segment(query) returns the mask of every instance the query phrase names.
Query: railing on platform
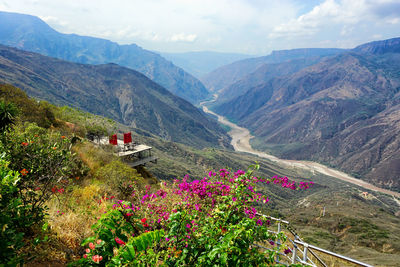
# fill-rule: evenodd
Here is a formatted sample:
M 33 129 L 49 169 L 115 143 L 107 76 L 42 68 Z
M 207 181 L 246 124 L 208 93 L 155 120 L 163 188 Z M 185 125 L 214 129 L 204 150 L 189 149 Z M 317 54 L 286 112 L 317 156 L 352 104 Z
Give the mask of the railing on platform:
M 310 266 L 322 266 L 326 267 L 328 266 L 315 251 L 317 251 L 322 254 L 329 255 L 329 256 L 339 260 L 348 262 L 359 266 L 372 267 L 372 265 L 338 254 L 331 251 L 320 248 L 304 242 L 290 225 L 289 221 L 284 220 L 270 216 L 259 213 L 255 215 L 266 218 L 276 223 L 277 231 L 267 230 L 276 234 L 282 232 L 282 228 L 285 228 L 287 238 L 291 244 L 290 249 L 292 253 L 291 257 L 284 253 L 278 253 L 276 256 L 275 261 L 280 264 L 287 265 L 299 263 Z M 279 249 L 282 244 L 281 240 L 277 239 L 276 243 Z M 257 244 L 255 244 L 258 248 L 269 250 L 265 247 Z M 290 234 L 293 236 L 292 238 L 288 235 Z M 302 245 L 303 249 L 300 248 Z M 312 257 L 311 259 L 310 254 Z
M 135 167 L 143 165 L 150 162 L 157 163 L 158 157 L 152 155 L 152 147 L 132 141 L 132 137 L 131 133 L 124 133 L 124 137 L 123 142 L 118 138 L 116 133 L 108 138 L 104 137 L 103 138 L 99 138 L 98 142 L 91 141 L 98 145 L 104 145 L 111 144 L 113 148 L 113 153 L 121 158 L 121 160 L 130 166 Z

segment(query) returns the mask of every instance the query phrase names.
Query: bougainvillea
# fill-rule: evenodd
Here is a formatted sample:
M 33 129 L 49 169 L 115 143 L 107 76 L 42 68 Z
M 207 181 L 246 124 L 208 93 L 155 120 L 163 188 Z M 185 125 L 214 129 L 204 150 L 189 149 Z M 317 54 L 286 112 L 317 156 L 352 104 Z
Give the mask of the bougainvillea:
M 113 200 L 109 198 L 110 210 L 102 216 L 93 228 L 96 235 L 87 239 L 82 243 L 86 248 L 89 244 L 88 252 L 75 264 L 87 266 L 94 265 L 155 265 L 176 266 L 184 265 L 191 266 L 236 265 L 251 266 L 274 264 L 274 257 L 276 253 L 281 252 L 289 253 L 288 248 L 284 245 L 285 237 L 282 233 L 275 234 L 268 231 L 269 221 L 259 216 L 256 207 L 267 204 L 269 198 L 257 192 L 256 188 L 260 183 L 269 184 L 279 184 L 283 187 L 294 189 L 305 189 L 312 186 L 313 182 L 302 182 L 298 183 L 291 181 L 286 177 L 259 178 L 252 175 L 257 166 L 251 166 L 247 172 L 240 170 L 232 172 L 223 168 L 217 172 L 210 171 L 207 177 L 192 181 L 186 176 L 181 180 L 176 180 L 172 183 L 162 182 L 159 189 L 152 191 L 148 186 L 142 196 L 134 192 L 133 201 Z M 267 243 L 274 244 L 278 238 L 283 245 L 279 246 L 271 245 L 271 249 L 261 251 L 255 244 Z M 95 240 L 102 240 L 95 244 Z

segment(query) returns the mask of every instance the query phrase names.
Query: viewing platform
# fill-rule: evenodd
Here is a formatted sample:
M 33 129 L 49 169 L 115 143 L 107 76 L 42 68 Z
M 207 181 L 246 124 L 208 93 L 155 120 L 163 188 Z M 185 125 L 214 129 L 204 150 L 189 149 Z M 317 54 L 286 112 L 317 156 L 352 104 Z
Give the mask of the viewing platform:
M 103 138 L 100 139 L 100 144 L 109 144 L 115 147 L 115 154 L 121 158 L 123 162 L 132 167 L 143 166 L 150 162 L 153 163 L 157 163 L 157 157 L 152 154 L 152 147 L 143 144 L 139 144 L 132 141 L 132 136 L 130 132 L 128 133 L 124 133 L 123 140 L 117 138 L 117 134 L 112 135 L 109 139 Z

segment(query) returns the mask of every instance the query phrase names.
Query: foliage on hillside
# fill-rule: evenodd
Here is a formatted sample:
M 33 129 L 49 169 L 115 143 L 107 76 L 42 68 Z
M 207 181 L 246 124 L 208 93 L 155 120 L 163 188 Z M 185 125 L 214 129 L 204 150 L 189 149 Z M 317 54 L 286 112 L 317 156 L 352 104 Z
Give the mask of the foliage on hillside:
M 163 139 L 187 144 L 194 147 L 218 147 L 222 145 L 229 146 L 228 136 L 215 121 L 206 117 L 204 113 L 190 103 L 170 92 L 144 75 L 133 70 L 115 64 L 93 65 L 85 65 L 61 60 L 0 45 L 0 83 L 9 83 L 22 89 L 28 94 L 39 99 L 46 100 L 54 104 L 73 106 L 91 113 L 111 118 L 124 124 L 151 132 Z M 188 93 L 193 92 L 193 87 L 188 86 L 184 89 Z
M 118 200 L 127 200 L 137 206 L 142 205 L 141 199 L 146 193 L 146 184 L 153 184 L 147 195 L 155 194 L 161 189 L 172 192 L 177 185 L 173 183 L 158 184 L 152 176 L 143 168 L 136 170 L 127 167 L 115 157 L 107 146 L 100 148 L 82 138 L 89 132 L 91 126 L 106 129 L 129 131 L 127 127 L 115 123 L 110 120 L 66 107 L 60 108 L 50 105 L 48 110 L 54 117 L 53 122 L 42 124 L 45 128 L 36 125 L 42 119 L 28 118 L 30 114 L 47 114 L 40 110 L 42 103 L 22 96 L 20 102 L 32 105 L 31 110 L 23 111 L 23 105 L 12 104 L 12 98 L 1 97 L 0 102 L 5 107 L 11 105 L 19 109 L 19 115 L 9 117 L 17 125 L 8 127 L 9 131 L 4 136 L 13 137 L 5 147 L 14 148 L 13 153 L 33 151 L 43 148 L 48 161 L 60 159 L 57 155 L 63 151 L 72 159 L 61 172 L 66 176 L 48 192 L 49 198 L 43 205 L 43 212 L 35 214 L 36 218 L 45 215 L 43 220 L 33 220 L 32 213 L 24 218 L 17 215 L 26 213 L 31 206 L 23 205 L 22 198 L 17 196 L 19 181 L 38 174 L 25 165 L 14 170 L 9 166 L 17 166 L 6 152 L 0 161 L 1 187 L 1 240 L 5 240 L 0 248 L 4 261 L 12 262 L 31 261 L 33 265 L 66 263 L 79 259 L 92 242 L 97 254 L 88 254 L 100 263 L 106 262 L 106 257 L 97 250 L 106 246 L 105 239 L 98 244 L 92 241 L 82 247 L 81 241 L 99 233 L 90 227 L 95 224 L 100 225 L 118 212 L 127 213 L 126 209 L 112 209 Z M 312 190 L 301 191 L 285 190 L 280 187 L 259 185 L 256 190 L 269 197 L 268 205 L 255 205 L 256 209 L 278 217 L 285 217 L 291 221 L 306 240 L 315 245 L 372 263 L 384 262 L 386 266 L 397 265 L 399 252 L 400 220 L 394 215 L 398 210 L 395 202 L 389 197 L 370 193 L 368 199 L 360 198 L 361 192 L 346 184 L 321 175 L 316 175 L 311 178 L 316 183 Z M 192 177 L 202 177 L 212 169 L 218 169 L 222 166 L 244 169 L 257 159 L 253 156 L 210 148 L 201 150 L 159 139 L 147 132 L 136 130 L 133 136 L 134 140 L 151 145 L 159 158 L 158 165 L 151 165 L 151 171 L 161 178 L 167 179 L 172 182 L 172 178 L 188 174 Z M 149 204 L 162 204 L 162 198 L 145 201 L 144 208 L 128 218 L 144 229 L 141 219 L 146 218 L 146 222 L 152 229 L 148 235 L 136 235 L 137 239 L 127 242 L 120 238 L 124 243 L 133 245 L 136 259 L 143 260 L 143 250 L 137 249 L 137 242 L 148 242 L 163 237 L 153 249 L 152 259 L 170 254 L 177 261 L 181 259 L 184 248 L 173 251 L 158 253 L 169 244 L 165 239 L 169 222 L 164 222 L 165 229 L 157 228 L 157 215 L 145 205 Z M 260 158 L 260 170 L 254 173 L 258 176 L 289 175 L 297 180 L 310 174 L 294 169 L 285 169 Z M 180 200 L 172 194 L 173 198 L 166 197 L 166 205 L 170 208 Z M 327 215 L 321 218 L 322 205 L 326 205 Z M 208 218 L 210 225 L 218 223 L 217 218 Z M 128 246 L 118 247 L 118 252 L 125 253 Z M 70 139 L 77 141 L 77 137 L 83 141 L 70 145 Z M 14 109 L 0 109 L 11 115 Z M 209 181 L 218 181 L 213 175 Z M 116 244 L 115 238 L 107 244 Z M 38 189 L 31 197 L 41 193 Z M 389 230 L 391 239 L 385 236 Z M 372 255 L 367 261 L 364 255 Z M 218 236 L 217 232 L 212 232 L 212 236 Z M 222 229 L 214 227 L 210 231 Z M 136 198 L 132 197 L 134 190 Z M 233 227 L 232 231 L 239 230 Z
M 1 264 L 11 265 L 28 261 L 50 258 L 64 259 L 79 253 L 81 239 L 91 234 L 90 225 L 93 215 L 100 212 L 102 208 L 92 204 L 93 199 L 98 199 L 107 194 L 122 197 L 142 187 L 145 181 L 137 171 L 126 166 L 110 153 L 98 148 L 87 142 L 75 142 L 89 133 L 104 133 L 107 126 L 112 125 L 111 121 L 67 108 L 61 108 L 28 98 L 20 89 L 7 85 L 0 85 L 1 140 L 0 147 L 1 200 L 0 206 L 2 214 L 0 224 L 2 244 L 0 248 Z M 57 250 L 49 250 L 54 246 Z
M 148 186 L 143 195 L 133 194 L 128 200 L 110 201 L 109 209 L 93 227 L 96 235 L 85 240 L 83 244 L 88 246 L 83 257 L 76 265 L 93 266 L 97 263 L 109 266 L 132 265 L 191 266 L 239 266 L 274 265 L 274 257 L 277 252 L 291 253 L 284 245 L 280 247 L 276 246 L 269 250 L 261 251 L 253 244 L 268 241 L 272 244 L 278 239 L 284 242 L 285 238 L 281 233 L 275 234 L 267 231 L 268 223 L 266 219 L 258 218 L 253 204 L 258 202 L 267 203 L 269 199 L 255 191 L 256 184 L 274 182 L 293 189 L 296 184 L 277 179 L 265 179 L 253 177 L 253 168 L 246 172 L 240 170 L 234 173 L 222 169 L 217 173 L 210 171 L 208 177 L 190 182 L 187 177 L 181 180 L 176 180 L 173 184 L 163 183 L 159 189 L 152 193 Z M 308 188 L 308 183 L 299 183 L 300 188 Z

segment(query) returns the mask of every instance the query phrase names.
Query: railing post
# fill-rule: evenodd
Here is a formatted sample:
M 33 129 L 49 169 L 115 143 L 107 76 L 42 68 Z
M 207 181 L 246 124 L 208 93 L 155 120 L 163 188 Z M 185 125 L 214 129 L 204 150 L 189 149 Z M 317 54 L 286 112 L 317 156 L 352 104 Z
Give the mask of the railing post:
M 308 248 L 308 244 L 305 243 L 304 246 L 303 260 L 305 264 L 307 261 L 307 256 Z
M 281 231 L 281 222 L 279 218 L 278 222 L 278 226 L 277 233 L 279 234 Z M 276 244 L 277 242 L 277 247 L 278 251 L 279 251 L 280 247 L 281 243 L 279 238 L 278 237 Z M 276 258 L 276 262 L 279 262 L 279 252 L 277 253 Z
M 297 246 L 296 244 L 292 244 L 295 246 L 293 246 L 293 250 L 292 254 L 293 252 L 292 262 L 290 263 L 295 264 L 297 260 L 296 258 L 298 256 L 296 255 L 297 253 Z

